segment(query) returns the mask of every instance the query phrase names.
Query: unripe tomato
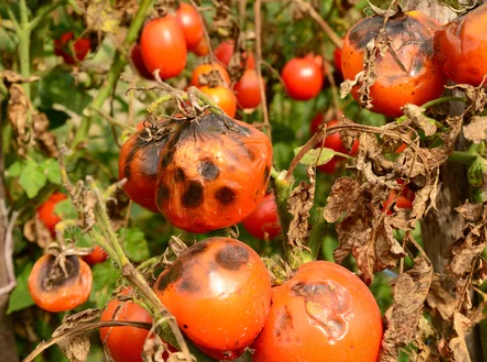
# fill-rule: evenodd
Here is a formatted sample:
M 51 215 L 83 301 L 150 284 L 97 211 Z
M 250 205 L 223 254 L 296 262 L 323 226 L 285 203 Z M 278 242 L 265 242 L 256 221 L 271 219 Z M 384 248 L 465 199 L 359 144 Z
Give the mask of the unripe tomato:
M 191 85 L 198 87 L 209 84 L 208 82 L 204 83 L 200 83 L 201 77 L 208 77 L 212 73 L 216 73 L 216 75 L 221 81 L 221 85 L 229 86 L 231 81 L 229 75 L 227 71 L 224 67 L 217 63 L 210 64 L 202 64 L 196 67 L 192 74 L 191 81 Z
M 323 70 L 312 57 L 307 57 L 303 58 L 294 58 L 287 62 L 282 71 L 281 76 L 289 96 L 294 99 L 299 100 L 308 100 L 313 98 L 319 94 L 323 84 Z
M 144 63 L 142 57 L 140 50 L 140 45 L 136 43 L 132 48 L 131 53 L 131 59 L 134 66 L 137 70 L 141 76 L 149 80 L 154 80 L 154 76 L 152 74 L 147 68 Z
M 55 212 L 55 207 L 57 203 L 66 199 L 67 197 L 66 195 L 61 193 L 55 192 L 41 205 L 37 208 L 37 215 L 39 219 L 46 227 L 50 231 L 53 236 L 55 235 L 55 227 L 57 223 L 61 221 L 61 219 Z
M 59 265 L 55 266 L 54 263 L 56 259 L 53 255 L 47 254 L 36 261 L 34 265 L 28 280 L 28 285 L 31 296 L 36 305 L 45 310 L 51 312 L 62 312 L 71 310 L 86 302 L 90 294 L 92 286 L 92 275 L 90 267 L 82 260 L 76 256 L 66 256 L 65 265 L 68 276 L 66 276 Z
M 250 214 L 265 196 L 272 164 L 272 144 L 265 134 L 248 124 L 220 115 L 210 113 L 182 124 L 164 148 L 159 164 L 156 202 L 161 212 L 171 224 L 181 229 L 192 232 L 205 232 L 222 228 L 237 224 Z
M 486 28 L 487 16 L 487 5 L 484 4 L 451 21 L 446 26 L 436 33 L 435 40 L 436 56 L 443 70 L 448 77 L 457 83 L 468 84 L 476 87 L 480 85 L 484 77 L 487 73 L 487 32 Z
M 394 58 L 390 51 L 387 51 L 383 57 L 378 53 L 375 58 L 375 68 L 377 75 L 376 81 L 370 88 L 370 95 L 372 99 L 373 111 L 391 117 L 398 117 L 403 114 L 402 107 L 407 103 L 421 105 L 440 96 L 443 92 L 446 78 L 434 56 L 434 44 L 433 40 L 435 31 L 439 29 L 439 25 L 436 21 L 417 11 L 411 11 L 402 16 L 389 19 L 385 27 L 387 35 L 392 41 L 391 45 L 399 61 L 405 67 L 406 73 Z M 359 72 L 363 71 L 364 51 L 367 45 L 382 29 L 384 25 L 384 18 L 377 16 L 372 16 L 361 21 L 352 27 L 345 38 L 342 53 L 342 67 L 344 79 L 353 80 Z M 356 86 L 352 92 L 354 99 L 360 98 Z
M 263 330 L 251 348 L 256 349 L 251 359 L 255 362 L 293 362 L 297 361 L 316 362 L 330 361 L 337 362 L 377 362 L 380 350 L 383 330 L 380 310 L 370 291 L 360 279 L 348 270 L 336 264 L 324 261 L 314 261 L 301 266 L 295 276 L 281 286 L 273 288 L 271 309 Z
M 234 118 L 236 114 L 237 108 L 237 100 L 235 96 L 232 91 L 228 88 L 223 86 L 218 86 L 212 88 L 208 86 L 201 86 L 200 91 L 204 93 L 220 107 L 229 117 Z
M 262 240 L 271 240 L 281 233 L 281 228 L 274 194 L 272 193 L 266 195 L 262 201 L 242 223 L 246 230 L 253 236 Z
M 108 257 L 108 253 L 101 247 L 97 245 L 95 246 L 94 246 L 93 250 L 90 254 L 83 256 L 83 260 L 90 265 L 94 265 L 105 261 Z
M 342 50 L 339 48 L 335 48 L 334 53 L 334 59 L 335 69 L 341 73 L 342 71 L 342 63 L 341 65 L 342 59 Z
M 166 308 L 174 315 L 181 330 L 198 346 L 212 357 L 222 360 L 236 359 L 252 343 L 262 329 L 269 311 L 271 294 L 271 283 L 269 274 L 258 254 L 245 244 L 235 239 L 220 237 L 198 242 L 181 254 L 171 267 L 160 276 L 154 285 L 154 291 Z
M 192 49 L 198 46 L 199 43 L 204 36 L 204 26 L 202 22 L 196 9 L 191 5 L 181 2 L 179 7 L 176 13 L 176 18 L 183 32 L 186 44 L 188 50 Z
M 158 68 L 161 79 L 168 79 L 176 76 L 180 74 L 186 65 L 187 53 L 186 45 L 183 31 L 174 16 L 167 15 L 162 18 L 155 19 L 146 23 L 142 31 L 140 43 L 140 49 L 143 61 L 147 69 L 152 73 Z
M 73 65 L 85 59 L 90 50 L 90 40 L 82 38 L 77 40 L 72 44 L 74 36 L 74 32 L 64 32 L 59 39 L 54 40 L 54 54 L 62 57 L 65 63 L 69 65 Z
M 238 104 L 241 108 L 247 109 L 251 109 L 255 108 L 259 106 L 261 102 L 261 95 L 260 91 L 258 75 L 254 69 L 247 69 L 244 73 L 241 78 L 234 86 L 234 90 L 237 98 Z M 262 78 L 263 85 L 264 83 Z
M 232 57 L 234 53 L 235 44 L 233 40 L 228 40 L 219 44 L 215 49 L 214 53 L 216 57 L 220 62 L 226 66 L 228 66 Z M 255 60 L 253 54 L 245 52 L 241 55 L 245 61 L 245 69 L 255 69 Z

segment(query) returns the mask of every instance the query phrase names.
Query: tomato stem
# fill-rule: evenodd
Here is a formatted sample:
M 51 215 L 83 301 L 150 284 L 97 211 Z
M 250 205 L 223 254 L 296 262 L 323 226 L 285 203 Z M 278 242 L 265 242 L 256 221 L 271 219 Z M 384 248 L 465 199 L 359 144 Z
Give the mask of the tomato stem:
M 452 162 L 467 164 L 471 164 L 475 162 L 479 156 L 466 151 L 453 151 L 453 153 L 449 156 L 448 160 Z
M 452 96 L 448 97 L 444 97 L 433 100 L 426 103 L 421 106 L 423 108 L 429 108 L 439 104 L 448 102 L 457 101 L 466 102 L 466 98 L 464 97 L 459 97 Z

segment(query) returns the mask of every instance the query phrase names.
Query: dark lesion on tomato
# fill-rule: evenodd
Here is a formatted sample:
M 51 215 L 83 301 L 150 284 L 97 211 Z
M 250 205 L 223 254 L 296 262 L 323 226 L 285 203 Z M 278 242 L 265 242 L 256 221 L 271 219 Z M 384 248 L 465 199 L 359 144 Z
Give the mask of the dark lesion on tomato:
M 198 278 L 188 275 L 184 277 L 177 283 L 177 288 L 182 292 L 192 293 L 196 293 L 200 291 L 202 289 Z
M 222 187 L 216 191 L 215 196 L 215 197 L 219 203 L 223 205 L 227 205 L 231 204 L 235 202 L 237 196 L 234 190 L 233 191 L 230 187 L 224 186 Z
M 186 176 L 184 171 L 181 167 L 177 167 L 174 172 L 174 181 L 177 182 L 183 182 L 186 180 Z
M 157 200 L 159 205 L 163 204 L 162 203 L 162 200 L 168 200 L 170 197 L 170 190 L 168 186 L 166 185 L 161 185 L 158 187 L 157 194 Z
M 239 270 L 242 264 L 248 263 L 250 256 L 249 251 L 245 248 L 241 246 L 237 245 L 226 245 L 223 249 L 219 250 L 216 256 L 216 263 L 223 268 L 230 270 Z
M 293 317 L 288 308 L 285 304 L 278 312 L 278 314 L 276 318 L 276 322 L 274 326 L 273 332 L 276 337 L 280 337 L 283 333 L 284 331 L 289 329 L 293 329 Z
M 201 182 L 196 180 L 192 180 L 188 182 L 186 190 L 182 196 L 181 202 L 185 207 L 190 208 L 197 208 L 203 203 L 204 199 L 204 188 Z
M 42 264 L 39 275 L 39 285 L 42 290 L 48 292 L 67 285 L 75 281 L 79 275 L 80 271 L 79 257 L 71 255 L 66 257 L 64 266 L 66 271 L 66 275 L 65 273 L 59 264 L 55 264 L 56 256 L 50 255 L 45 263 Z
M 167 287 L 172 284 L 179 280 L 182 276 L 184 272 L 184 269 L 182 264 L 180 260 L 176 260 L 167 272 L 160 276 L 157 282 L 156 288 L 158 291 L 162 291 L 166 290 Z
M 208 158 L 204 158 L 206 159 L 201 160 L 198 165 L 198 173 L 202 176 L 205 181 L 212 181 L 216 180 L 219 176 L 220 175 L 220 171 L 219 167 Z
M 265 166 L 264 173 L 264 178 L 263 176 L 264 182 L 268 183 L 266 182 L 268 181 L 270 174 L 270 170 L 269 166 Z

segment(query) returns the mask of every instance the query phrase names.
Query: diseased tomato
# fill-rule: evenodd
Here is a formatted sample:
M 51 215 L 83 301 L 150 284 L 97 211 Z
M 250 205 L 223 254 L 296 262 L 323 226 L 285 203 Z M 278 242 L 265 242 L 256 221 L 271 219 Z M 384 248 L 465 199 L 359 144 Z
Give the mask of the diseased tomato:
M 65 268 L 68 276 L 66 276 L 60 265 L 55 265 L 56 256 L 46 254 L 36 261 L 34 265 L 28 280 L 28 285 L 30 294 L 36 305 L 45 310 L 51 312 L 62 312 L 71 310 L 86 302 L 90 294 L 92 286 L 92 275 L 90 267 L 82 260 L 76 256 L 67 256 L 65 262 Z
M 435 40 L 436 55 L 440 65 L 447 76 L 457 83 L 468 84 L 476 87 L 480 85 L 484 77 L 487 73 L 487 33 L 486 29 L 487 15 L 487 5 L 484 4 L 453 20 L 436 33 Z
M 74 36 L 74 32 L 64 32 L 59 39 L 54 40 L 54 54 L 62 57 L 65 63 L 69 65 L 73 65 L 85 59 L 90 50 L 90 40 L 82 38 L 77 40 L 73 42 Z
M 235 96 L 229 88 L 222 86 L 213 87 L 205 86 L 200 87 L 200 91 L 205 94 L 219 106 L 229 117 L 234 118 L 236 114 L 237 108 L 237 100 Z
M 378 53 L 375 58 L 375 65 L 377 76 L 375 83 L 370 89 L 370 95 L 372 99 L 373 111 L 391 117 L 398 117 L 402 115 L 402 107 L 407 103 L 421 105 L 440 96 L 443 92 L 446 78 L 434 56 L 434 33 L 439 29 L 439 25 L 436 21 L 417 11 L 411 11 L 400 17 L 390 18 L 386 25 L 386 33 L 392 42 L 391 46 L 398 60 L 397 62 L 389 50 L 383 57 Z M 345 38 L 342 53 L 342 68 L 345 79 L 353 80 L 359 72 L 363 71 L 364 51 L 368 43 L 382 30 L 384 23 L 384 18 L 377 16 L 372 16 L 361 21 L 352 27 Z M 351 93 L 356 100 L 359 96 L 356 86 Z
M 342 71 L 342 63 L 341 65 L 342 59 L 342 49 L 338 48 L 335 48 L 334 53 L 334 61 L 335 69 L 341 73 Z
M 132 48 L 131 53 L 131 59 L 134 66 L 137 70 L 141 76 L 149 80 L 154 80 L 154 76 L 152 74 L 147 68 L 144 63 L 142 57 L 140 50 L 140 45 L 136 43 Z
M 179 7 L 176 13 L 176 18 L 178 22 L 182 29 L 184 36 L 187 48 L 189 50 L 196 48 L 201 40 L 204 36 L 204 26 L 202 22 L 196 9 L 191 5 L 181 2 Z
M 94 265 L 105 261 L 108 257 L 108 253 L 101 247 L 97 245 L 96 245 L 91 253 L 87 255 L 83 256 L 83 260 L 90 265 Z
M 158 68 L 161 79 L 168 79 L 176 76 L 180 74 L 186 65 L 187 53 L 186 45 L 183 31 L 174 16 L 170 15 L 147 22 L 142 31 L 140 42 L 140 49 L 143 61 L 147 69 L 152 73 Z
M 54 192 L 56 193 L 51 194 L 49 198 L 41 205 L 37 208 L 37 215 L 39 219 L 46 227 L 50 231 L 52 236 L 56 235 L 55 234 L 55 227 L 57 223 L 61 221 L 61 219 L 55 212 L 55 207 L 57 203 L 66 199 L 67 197 L 66 195 L 58 192 Z
M 272 193 L 266 195 L 262 201 L 242 223 L 246 230 L 253 236 L 262 240 L 271 240 L 281 233 L 281 228 L 274 194 Z
M 241 108 L 250 109 L 255 108 L 259 106 L 261 102 L 261 94 L 259 84 L 258 75 L 254 69 L 247 69 L 244 73 L 240 79 L 234 86 L 234 90 L 237 98 L 238 104 Z M 264 84 L 263 79 L 262 82 Z
M 265 134 L 248 124 L 220 115 L 210 113 L 184 123 L 166 145 L 161 156 L 159 164 L 156 203 L 162 213 L 171 224 L 181 229 L 192 232 L 205 232 L 222 228 L 237 224 L 250 214 L 261 201 L 265 195 L 272 165 L 272 146 L 269 139 Z
M 234 53 L 235 44 L 233 40 L 228 40 L 219 44 L 215 49 L 214 53 L 216 57 L 223 65 L 228 66 L 232 57 Z M 245 69 L 255 69 L 255 60 L 253 54 L 245 52 L 241 55 L 245 61 Z M 242 63 L 242 68 L 244 67 Z
M 281 76 L 289 96 L 294 99 L 299 100 L 308 100 L 313 98 L 319 94 L 323 84 L 323 72 L 322 67 L 320 67 L 312 57 L 307 57 L 303 58 L 294 58 L 287 62 L 282 71 Z
M 370 291 L 360 279 L 348 270 L 336 264 L 324 261 L 315 261 L 303 265 L 294 277 L 281 286 L 273 288 L 271 309 L 263 330 L 251 348 L 256 349 L 251 359 L 255 362 L 293 362 L 297 361 L 316 362 L 330 361 L 337 362 L 377 362 L 380 350 L 383 330 L 380 310 Z
M 160 276 L 154 285 L 154 291 L 161 301 L 175 317 L 180 328 L 196 345 L 209 355 L 220 360 L 231 360 L 237 358 L 254 340 L 262 329 L 269 311 L 271 294 L 271 283 L 269 274 L 258 254 L 245 244 L 235 239 L 220 237 L 198 242 L 181 254 L 171 267 Z
M 209 84 L 208 80 L 211 76 L 216 77 L 221 82 L 216 85 L 222 85 L 229 86 L 231 81 L 230 82 L 230 77 L 227 71 L 224 67 L 217 63 L 213 63 L 211 64 L 202 64 L 196 67 L 192 74 L 191 81 L 191 85 L 198 87 Z

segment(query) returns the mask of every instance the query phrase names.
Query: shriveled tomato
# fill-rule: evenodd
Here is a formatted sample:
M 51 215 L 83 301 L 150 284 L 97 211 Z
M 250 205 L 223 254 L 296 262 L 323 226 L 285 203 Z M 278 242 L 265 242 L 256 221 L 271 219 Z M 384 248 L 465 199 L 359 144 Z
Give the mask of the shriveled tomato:
M 125 142 L 120 151 L 119 158 L 119 179 L 127 178 L 127 182 L 122 187 L 132 201 L 149 210 L 154 212 L 158 212 L 158 208 L 155 204 L 155 196 L 157 180 L 156 176 L 157 172 L 159 156 L 168 139 L 179 123 L 178 119 L 164 122 L 164 125 L 158 123 L 153 125 L 146 121 L 147 128 L 143 128 L 144 121 L 138 126 L 142 129 L 135 133 Z M 163 127 L 164 131 L 158 131 Z
M 294 58 L 287 62 L 282 71 L 281 76 L 289 96 L 294 99 L 299 100 L 308 100 L 313 98 L 319 94 L 323 84 L 323 70 L 312 57 L 307 57 L 303 58 Z
M 219 44 L 215 49 L 214 53 L 216 57 L 220 62 L 226 66 L 228 66 L 232 57 L 234 53 L 235 44 L 233 40 L 228 40 Z M 242 56 L 245 61 L 245 65 L 241 64 L 247 69 L 255 69 L 255 59 L 252 53 L 243 52 Z
M 232 91 L 228 88 L 223 86 L 211 87 L 207 86 L 203 86 L 199 89 L 205 94 L 212 100 L 231 118 L 235 117 L 237 109 L 237 100 L 235 96 Z
M 176 18 L 183 31 L 184 36 L 186 44 L 188 51 L 198 46 L 199 43 L 204 36 L 204 26 L 202 22 L 196 9 L 191 5 L 181 2 L 179 7 L 176 13 Z
M 180 328 L 194 343 L 211 356 L 220 360 L 229 360 L 237 358 L 254 340 L 262 329 L 269 311 L 271 294 L 271 281 L 266 268 L 257 253 L 245 244 L 235 239 L 219 237 L 198 242 L 182 254 L 169 269 L 160 276 L 154 285 L 154 291 L 161 301 L 175 317 Z
M 66 199 L 67 197 L 64 193 L 55 192 L 42 204 L 38 207 L 37 211 L 37 215 L 39 219 L 46 227 L 51 233 L 54 237 L 55 231 L 55 227 L 57 223 L 61 221 L 61 219 L 55 212 L 55 207 L 57 203 Z
M 142 57 L 140 50 L 140 45 L 136 43 L 132 48 L 131 53 L 131 59 L 134 66 L 142 77 L 147 78 L 145 79 L 153 80 L 154 78 L 152 74 L 147 68 L 144 63 Z
M 73 65 L 85 59 L 90 50 L 90 40 L 88 39 L 80 38 L 73 42 L 75 36 L 73 32 L 64 32 L 59 39 L 54 40 L 54 54 L 62 57 L 65 63 L 69 65 Z
M 105 261 L 108 257 L 108 253 L 101 247 L 97 245 L 93 248 L 93 250 L 90 254 L 83 256 L 83 260 L 90 265 L 94 265 Z
M 440 28 L 436 21 L 417 11 L 412 11 L 400 16 L 389 19 L 385 27 L 387 36 L 392 42 L 391 46 L 397 58 L 388 50 L 383 57 L 378 53 L 374 59 L 377 78 L 374 84 L 370 88 L 370 95 L 372 99 L 373 111 L 391 117 L 398 117 L 402 115 L 402 107 L 407 103 L 421 105 L 440 96 L 443 92 L 446 78 L 434 56 L 434 33 Z M 384 25 L 384 18 L 377 16 L 372 16 L 361 21 L 351 28 L 344 41 L 342 52 L 342 68 L 345 79 L 353 80 L 359 72 L 363 71 L 364 52 L 367 45 L 382 29 Z M 357 86 L 351 93 L 356 100 L 359 96 Z
M 342 63 L 341 65 L 342 59 L 342 50 L 339 48 L 335 48 L 334 53 L 334 61 L 335 69 L 340 72 L 342 72 Z
M 180 74 L 186 65 L 187 52 L 184 33 L 175 17 L 171 15 L 166 15 L 164 17 L 152 20 L 146 23 L 142 31 L 140 42 L 140 49 L 143 61 L 147 69 L 152 73 L 158 68 L 161 79 L 166 79 L 174 77 Z
M 169 222 L 177 227 L 190 232 L 205 232 L 222 228 L 237 224 L 250 214 L 261 201 L 265 195 L 272 165 L 272 146 L 269 139 L 265 134 L 248 124 L 220 115 L 210 113 L 184 123 L 166 145 L 161 156 L 159 169 L 156 202 L 160 210 Z
M 261 95 L 258 76 L 254 69 L 247 69 L 244 73 L 239 81 L 234 85 L 234 89 L 237 99 L 239 106 L 245 109 L 250 109 L 255 108 L 259 106 L 261 102 Z M 262 82 L 264 84 L 263 79 Z
M 207 85 L 213 81 L 212 77 L 216 77 L 217 85 L 222 85 L 229 86 L 231 81 L 230 82 L 230 77 L 227 71 L 224 67 L 217 63 L 212 63 L 210 64 L 202 64 L 196 67 L 192 74 L 191 81 L 191 85 L 198 87 L 205 85 Z
M 90 267 L 82 260 L 76 256 L 67 256 L 65 260 L 65 268 L 67 276 L 59 264 L 55 264 L 56 257 L 47 253 L 35 262 L 28 280 L 28 285 L 30 294 L 36 305 L 45 310 L 51 312 L 62 312 L 71 310 L 80 305 L 86 302 L 91 292 L 92 284 L 92 275 Z
M 271 193 L 266 195 L 262 201 L 246 219 L 242 223 L 246 230 L 253 236 L 262 240 L 271 240 L 281 233 L 281 228 L 274 194 Z
M 486 29 L 487 15 L 487 5 L 484 4 L 451 21 L 446 26 L 436 33 L 435 40 L 436 55 L 443 70 L 448 77 L 457 83 L 468 84 L 475 86 L 479 86 L 482 82 L 485 75 L 487 75 L 487 33 Z
M 377 362 L 380 350 L 383 330 L 380 310 L 370 291 L 360 279 L 348 270 L 336 264 L 323 261 L 317 261 L 303 265 L 294 277 L 281 286 L 273 288 L 271 309 L 263 330 L 251 348 L 256 349 L 251 359 L 255 362 L 293 362 L 297 361 L 316 362 L 330 361 L 337 362 Z

